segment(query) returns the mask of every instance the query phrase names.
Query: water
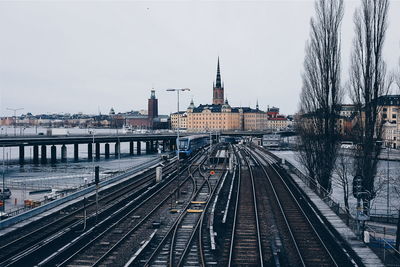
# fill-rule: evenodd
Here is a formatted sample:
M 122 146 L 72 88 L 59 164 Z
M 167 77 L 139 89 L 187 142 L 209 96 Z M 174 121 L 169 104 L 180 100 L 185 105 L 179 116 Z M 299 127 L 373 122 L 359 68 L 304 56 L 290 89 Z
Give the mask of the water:
M 22 126 L 18 126 L 15 128 L 11 126 L 0 126 L 0 137 L 11 137 L 18 136 L 16 137 L 27 136 L 37 136 L 40 132 L 45 136 L 49 128 L 43 127 L 37 127 L 33 126 L 29 127 Z M 105 128 L 80 128 L 74 127 L 76 128 L 62 128 L 67 130 L 71 135 L 78 135 L 91 134 L 93 130 L 95 134 L 99 134 L 106 135 L 104 134 L 114 135 L 118 133 L 120 134 L 123 133 L 123 129 Z
M 160 156 L 157 154 L 144 155 L 138 156 L 127 156 L 123 155 L 120 159 L 116 158 L 107 160 L 94 161 L 94 162 L 82 160 L 78 162 L 59 163 L 53 166 L 49 164 L 47 165 L 38 165 L 26 164 L 21 166 L 18 164 L 12 164 L 6 165 L 4 178 L 5 186 L 11 189 L 12 193 L 11 198 L 5 201 L 6 211 L 9 212 L 22 207 L 25 200 L 43 200 L 49 192 L 35 193 L 39 190 L 47 189 L 56 190 L 62 190 L 81 187 L 94 181 L 94 168 L 97 164 L 100 168 L 100 179 L 106 179 L 115 174 L 135 166 L 139 166 Z M 3 185 L 0 182 L 0 187 Z
M 30 146 L 25 147 L 25 165 L 19 165 L 19 147 L 0 147 L 0 159 L 2 159 L 1 170 L 1 175 L 4 170 L 4 179 L 5 187 L 11 188 L 12 192 L 11 199 L 6 200 L 6 210 L 9 211 L 22 206 L 25 199 L 41 200 L 46 193 L 32 194 L 38 190 L 47 189 L 60 190 L 79 187 L 91 182 L 94 180 L 94 168 L 97 164 L 100 168 L 100 178 L 104 179 L 124 170 L 138 166 L 160 156 L 156 154 L 145 155 L 145 145 L 142 143 L 142 155 L 129 156 L 129 142 L 122 142 L 120 148 L 121 156 L 115 157 L 115 148 L 114 144 L 110 143 L 110 159 L 104 159 L 105 144 L 101 144 L 101 159 L 97 161 L 94 157 L 95 150 L 93 146 L 93 160 L 88 160 L 87 144 L 79 144 L 79 162 L 74 162 L 73 158 L 74 149 L 73 145 L 66 145 L 67 149 L 67 163 L 61 163 L 61 145 L 56 145 L 57 153 L 57 163 L 53 165 L 47 164 L 33 165 L 33 148 Z M 36 135 L 40 132 L 46 133 L 46 128 L 33 127 L 24 129 L 16 128 L 17 136 L 23 133 L 26 135 Z M 110 135 L 121 134 L 121 129 L 95 129 L 96 134 L 108 134 Z M 2 127 L 0 133 L 0 138 L 6 135 L 13 136 L 14 130 L 12 127 Z M 90 129 L 68 128 L 69 134 L 87 134 Z M 46 146 L 48 162 L 50 161 L 50 152 L 51 146 Z M 136 142 L 134 142 L 134 150 L 136 155 Z M 0 187 L 2 187 L 2 182 L 0 179 Z
M 387 214 L 387 196 L 389 196 L 389 214 L 397 215 L 398 211 L 400 208 L 400 181 L 399 177 L 400 173 L 400 161 L 394 161 L 380 160 L 378 164 L 377 176 L 375 181 L 375 188 L 378 189 L 377 195 L 371 204 L 371 213 L 376 214 Z M 273 151 L 277 156 L 282 157 L 289 161 L 300 170 L 306 173 L 304 168 L 298 160 L 296 151 Z M 344 208 L 343 191 L 340 185 L 333 178 L 332 191 L 332 198 L 335 199 Z M 350 193 L 349 200 L 350 210 L 354 211 L 356 207 L 357 202 L 352 193 L 352 177 L 350 177 L 349 186 Z M 388 176 L 389 178 L 389 195 L 388 193 L 387 186 Z

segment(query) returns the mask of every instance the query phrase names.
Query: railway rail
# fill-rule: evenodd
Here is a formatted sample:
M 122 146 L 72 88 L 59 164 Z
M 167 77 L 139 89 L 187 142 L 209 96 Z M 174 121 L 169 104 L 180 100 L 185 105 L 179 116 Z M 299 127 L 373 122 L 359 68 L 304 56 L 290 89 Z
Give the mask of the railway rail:
M 119 185 L 103 191 L 99 201 L 101 209 L 96 216 L 95 196 L 88 197 L 85 205 L 82 201 L 70 206 L 61 213 L 39 220 L 34 231 L 29 225 L 22 229 L 18 236 L 6 235 L 0 243 L 0 266 L 172 266 L 353 266 L 354 262 L 339 239 L 324 223 L 315 207 L 279 164 L 277 159 L 261 148 L 238 145 L 228 146 L 215 145 L 213 152 L 203 149 L 194 156 L 185 160 L 179 175 L 173 162 L 163 167 L 164 179 L 156 185 L 153 171 L 147 172 L 134 180 L 130 179 Z M 207 160 L 217 150 L 225 150 L 226 159 L 214 161 L 214 165 L 209 165 Z M 235 167 L 227 171 L 228 157 L 231 153 L 234 157 Z M 81 218 L 86 209 L 87 219 Z
M 246 148 L 246 152 L 253 160 L 265 175 L 266 179 L 261 180 L 266 191 L 263 195 L 273 196 L 270 203 L 279 233 L 281 240 L 283 253 L 279 259 L 280 264 L 295 266 L 349 266 L 353 265 L 346 252 L 342 250 L 338 242 L 324 226 L 314 213 L 316 212 L 309 209 L 309 204 L 304 196 L 302 195 L 300 190 L 283 177 L 275 159 L 258 149 L 252 149 Z
M 56 246 L 60 247 L 67 243 L 71 242 L 80 232 L 96 225 L 97 221 L 101 221 L 113 214 L 116 205 L 123 206 L 135 199 L 142 196 L 147 190 L 155 184 L 155 171 L 150 171 L 136 179 L 128 179 L 127 181 L 105 191 L 100 193 L 99 204 L 101 208 L 96 217 L 95 195 L 89 197 L 85 203 L 81 202 L 70 206 L 60 212 L 25 227 L 16 234 L 12 232 L 2 239 L 0 255 L 0 266 L 16 266 L 27 263 L 31 264 L 42 260 L 49 251 L 54 251 Z M 164 171 L 167 176 L 171 176 L 176 171 L 173 163 L 164 166 Z M 82 215 L 85 209 L 87 215 L 85 220 Z
M 254 183 L 254 178 L 252 168 L 252 163 L 246 156 L 241 149 L 237 154 L 239 158 L 239 168 L 240 170 L 238 180 L 239 185 L 235 205 L 234 218 L 228 264 L 235 266 L 243 265 L 250 266 L 262 266 L 264 265 L 260 233 L 260 229 L 256 195 Z
M 210 201 L 223 173 L 222 171 L 216 174 L 211 176 L 208 169 L 203 164 L 199 166 L 199 173 L 192 173 L 191 177 L 193 186 L 190 201 L 183 207 L 182 212 L 173 225 L 162 233 L 163 238 L 155 246 L 151 247 L 148 252 L 143 255 L 140 264 L 147 266 L 157 265 L 168 266 L 206 266 L 206 261 L 205 254 L 208 250 L 207 246 L 203 246 L 202 237 L 205 234 L 202 229 L 206 212 L 209 206 Z M 215 166 L 211 166 L 212 170 Z M 140 263 L 136 262 L 137 266 Z
M 59 263 L 59 260 L 63 258 L 61 254 L 51 261 L 56 262 L 58 266 L 75 266 L 79 265 L 102 266 L 107 266 L 111 265 L 118 266 L 122 266 L 130 259 L 131 255 L 128 251 L 134 251 L 140 247 L 140 243 L 142 239 L 153 231 L 151 227 L 153 223 L 160 224 L 160 218 L 163 216 L 162 211 L 168 208 L 177 192 L 178 188 L 175 181 L 180 181 L 176 178 L 168 181 L 144 199 L 137 203 L 128 210 L 114 222 L 108 223 L 104 230 L 94 232 L 80 238 L 85 245 L 79 244 L 72 246 L 73 252 L 67 251 L 68 258 Z M 180 182 L 179 187 L 183 187 L 188 181 L 187 178 Z M 201 159 L 203 155 L 199 155 L 196 160 Z M 184 170 L 190 170 L 190 165 Z M 46 264 L 50 263 L 47 260 Z

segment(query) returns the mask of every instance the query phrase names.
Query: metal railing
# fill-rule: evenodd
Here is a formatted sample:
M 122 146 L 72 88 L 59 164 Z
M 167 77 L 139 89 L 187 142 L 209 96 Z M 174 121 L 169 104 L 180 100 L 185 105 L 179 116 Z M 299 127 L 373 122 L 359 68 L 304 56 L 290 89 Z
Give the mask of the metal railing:
M 288 167 L 289 171 L 295 174 L 327 204 L 335 214 L 339 216 L 344 223 L 357 235 L 358 223 L 356 219 L 352 216 L 350 211 L 340 205 L 339 201 L 333 198 L 330 193 L 320 186 L 318 182 L 309 177 L 302 172 L 289 161 L 285 159 L 284 164 Z M 400 266 L 400 252 L 397 250 L 392 242 L 386 238 L 382 238 L 380 233 L 378 233 L 366 224 L 363 229 L 369 233 L 370 240 L 367 244 L 381 259 L 386 266 Z M 268 154 L 274 158 L 279 162 L 282 162 L 282 159 L 276 155 L 270 152 L 265 150 Z M 359 237 L 364 243 L 365 241 L 363 237 Z
M 76 187 L 54 194 L 49 198 L 44 197 L 43 199 L 39 199 L 34 201 L 34 205 L 25 206 L 17 208 L 10 209 L 6 211 L 8 217 L 0 218 L 0 222 L 8 218 L 21 214 L 25 212 L 46 204 L 55 200 L 63 198 L 76 193 L 81 190 L 85 190 L 95 183 L 90 181 L 90 183 L 77 185 Z M 101 179 L 102 183 L 114 182 L 114 181 L 123 179 L 132 174 L 137 173 L 155 164 L 160 161 L 159 157 L 149 161 L 143 164 L 134 166 L 120 171 L 111 175 L 104 175 Z

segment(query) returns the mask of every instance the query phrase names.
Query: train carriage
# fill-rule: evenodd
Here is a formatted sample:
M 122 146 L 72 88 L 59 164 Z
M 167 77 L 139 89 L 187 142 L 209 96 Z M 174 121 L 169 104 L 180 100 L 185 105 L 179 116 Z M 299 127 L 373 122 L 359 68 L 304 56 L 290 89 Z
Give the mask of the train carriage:
M 179 137 L 179 152 L 180 156 L 187 157 L 191 155 L 203 147 L 210 144 L 209 135 L 194 135 L 192 136 Z

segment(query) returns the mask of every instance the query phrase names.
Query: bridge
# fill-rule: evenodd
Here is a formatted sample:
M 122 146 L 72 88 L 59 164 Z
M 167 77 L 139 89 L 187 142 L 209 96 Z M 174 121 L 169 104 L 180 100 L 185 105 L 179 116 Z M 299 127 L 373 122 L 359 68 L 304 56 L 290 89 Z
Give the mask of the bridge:
M 288 130 L 289 131 L 284 131 L 274 132 L 270 130 L 266 130 L 264 131 L 227 131 L 219 133 L 219 135 L 224 136 L 249 136 L 262 138 L 264 136 L 263 135 L 275 133 L 283 137 L 293 136 L 297 135 L 294 131 Z
M 110 158 L 110 143 L 114 143 L 115 149 L 115 156 L 118 156 L 120 152 L 120 146 L 122 142 L 129 142 L 130 151 L 130 155 L 134 155 L 134 142 L 136 142 L 136 152 L 139 156 L 141 153 L 141 145 L 144 141 L 146 148 L 146 153 L 155 152 L 159 148 L 160 144 L 164 152 L 168 145 L 171 150 L 174 149 L 176 141 L 176 134 L 125 134 L 123 135 L 82 135 L 60 136 L 37 136 L 15 137 L 0 138 L 0 147 L 19 147 L 19 160 L 20 164 L 24 164 L 25 158 L 25 147 L 33 147 L 33 164 L 39 164 L 39 146 L 40 148 L 40 163 L 45 164 L 47 163 L 47 146 L 51 145 L 51 155 L 50 159 L 52 164 L 56 163 L 57 159 L 57 149 L 56 145 L 61 145 L 61 161 L 64 162 L 67 160 L 67 149 L 66 145 L 74 145 L 74 159 L 76 162 L 79 158 L 79 145 L 87 144 L 88 159 L 93 160 L 93 145 L 95 148 L 95 158 L 100 159 L 101 144 L 104 144 L 104 150 L 105 158 Z
M 116 158 L 120 153 L 120 146 L 122 142 L 129 142 L 129 151 L 130 155 L 134 155 L 135 146 L 134 144 L 136 141 L 136 154 L 141 155 L 141 142 L 145 143 L 146 153 L 156 152 L 160 145 L 163 152 L 168 145 L 170 150 L 175 149 L 176 141 L 176 133 L 160 133 L 157 134 L 149 133 L 144 134 L 132 134 L 110 135 L 88 135 L 48 136 L 33 136 L 11 137 L 0 138 L 0 147 L 19 147 L 19 163 L 24 165 L 25 159 L 25 147 L 33 147 L 33 164 L 47 163 L 47 146 L 51 145 L 50 156 L 50 160 L 53 165 L 57 162 L 57 149 L 56 145 L 61 145 L 61 162 L 67 161 L 67 149 L 66 145 L 74 145 L 74 160 L 78 162 L 79 156 L 79 145 L 87 145 L 88 160 L 93 160 L 93 150 L 95 150 L 94 156 L 98 160 L 101 154 L 101 144 L 104 144 L 104 154 L 106 159 L 110 157 L 110 143 L 114 143 L 114 151 Z M 249 136 L 262 138 L 263 135 L 272 133 L 270 131 L 228 131 L 224 132 L 212 132 L 214 140 L 219 136 Z M 277 133 L 283 136 L 292 136 L 296 134 L 292 131 L 282 131 Z M 202 133 L 191 133 L 185 132 L 180 134 L 182 136 Z

